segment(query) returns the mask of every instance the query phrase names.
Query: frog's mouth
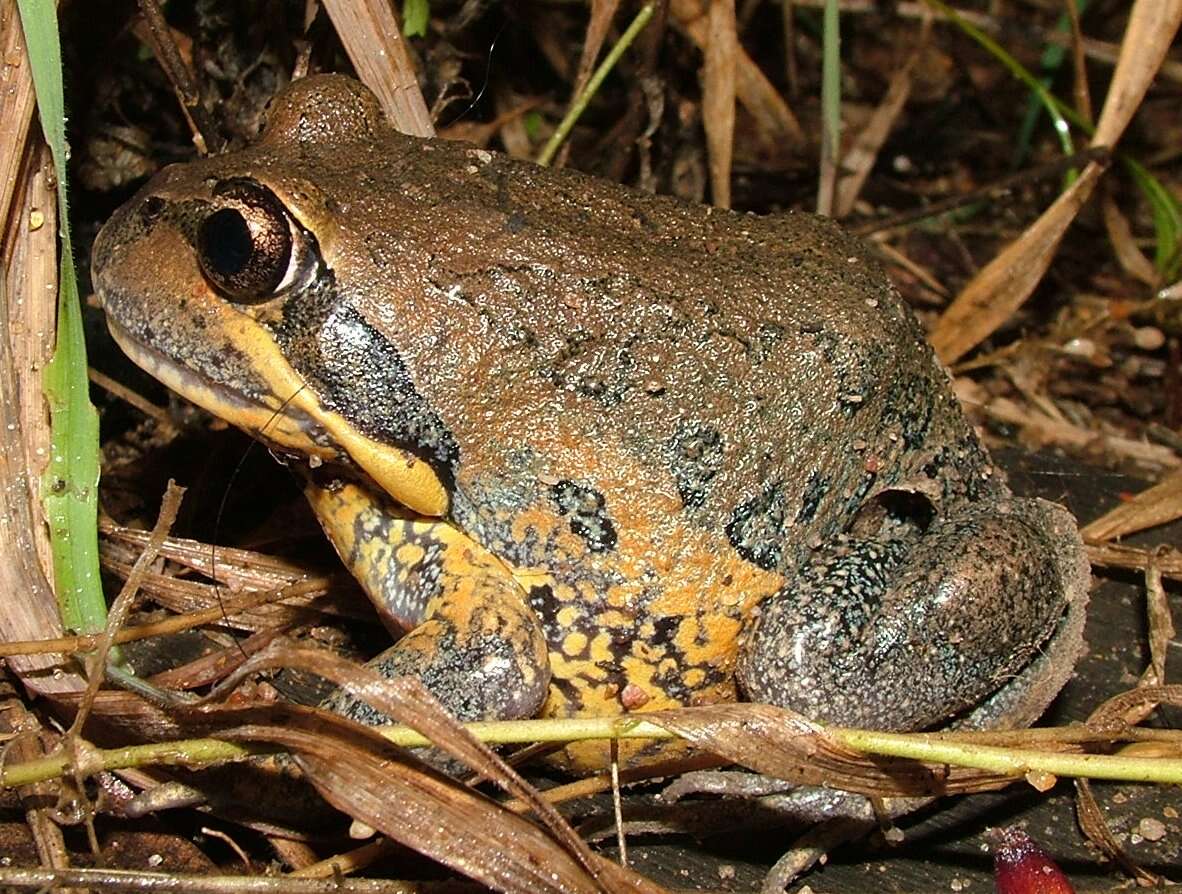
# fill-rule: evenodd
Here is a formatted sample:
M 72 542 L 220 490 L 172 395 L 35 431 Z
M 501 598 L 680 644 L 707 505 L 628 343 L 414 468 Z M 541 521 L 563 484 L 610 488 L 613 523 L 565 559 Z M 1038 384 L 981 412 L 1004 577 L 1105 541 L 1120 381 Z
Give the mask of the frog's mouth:
M 318 456 L 325 461 L 339 459 L 340 452 L 322 425 L 313 417 L 295 405 L 296 393 L 281 399 L 257 380 L 250 383 L 251 389 L 265 396 L 256 397 L 248 393 L 244 387 L 236 387 L 176 360 L 166 353 L 140 340 L 108 313 L 108 328 L 117 344 L 131 360 L 167 387 L 216 416 L 241 429 L 279 451 Z
M 444 516 L 451 498 L 430 465 L 402 449 L 367 437 L 337 411 L 323 405 L 315 391 L 293 370 L 274 343 L 253 342 L 243 382 L 232 385 L 200 369 L 212 361 L 205 357 L 201 363 L 187 364 L 136 337 L 130 329 L 117 321 L 108 308 L 108 326 L 116 342 L 135 363 L 173 390 L 227 422 L 241 428 L 278 451 L 327 462 L 344 462 L 362 469 L 378 486 L 413 511 L 430 516 Z M 225 356 L 234 356 L 234 347 L 228 347 Z

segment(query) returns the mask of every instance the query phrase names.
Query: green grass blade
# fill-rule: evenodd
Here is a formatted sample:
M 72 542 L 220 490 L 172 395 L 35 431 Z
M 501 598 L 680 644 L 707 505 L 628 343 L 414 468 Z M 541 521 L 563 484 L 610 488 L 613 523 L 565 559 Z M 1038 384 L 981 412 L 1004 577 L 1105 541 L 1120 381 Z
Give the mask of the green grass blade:
M 1017 149 L 1012 163 L 1015 168 L 1020 167 L 1027 157 L 1034 130 L 1041 115 L 1043 104 L 1037 95 L 1031 95 L 1028 100 L 1026 112 L 1016 140 Z M 1052 42 L 1045 49 L 1040 60 L 1040 67 L 1044 74 L 1039 79 L 1045 88 L 1050 89 L 1054 76 L 1068 57 L 1067 45 Z M 1070 32 L 1070 22 L 1066 13 L 1060 15 L 1056 30 L 1062 32 Z M 1075 0 L 1078 13 L 1081 17 L 1086 11 L 1090 0 Z
M 1168 282 L 1175 278 L 1182 267 L 1182 251 L 1179 240 L 1182 229 L 1182 211 L 1176 198 L 1146 169 L 1124 154 L 1118 154 L 1119 159 L 1130 171 L 1136 183 L 1151 206 L 1155 230 L 1156 251 L 1155 266 Z M 995 57 L 1019 80 L 1031 89 L 1051 115 L 1065 155 L 1075 151 L 1070 139 L 1068 121 L 1090 136 L 1094 133 L 1094 127 L 1067 104 L 1058 99 L 1033 75 L 987 34 L 961 18 L 941 0 L 923 0 L 931 7 L 941 13 Z
M 103 629 L 107 613 L 101 587 L 97 549 L 98 415 L 89 400 L 86 353 L 68 217 L 64 90 L 56 5 L 52 0 L 17 0 L 28 50 L 42 126 L 56 169 L 61 243 L 57 346 L 44 373 L 43 384 L 52 415 L 51 459 L 42 480 L 43 501 L 49 522 L 56 588 L 63 625 L 70 630 L 93 632 Z
M 1146 169 L 1133 159 L 1122 156 L 1121 160 L 1149 202 L 1152 210 L 1155 232 L 1155 266 L 1167 283 L 1175 281 L 1182 272 L 1182 203 L 1158 180 Z
M 1018 79 L 1034 93 L 1051 118 L 1064 154 L 1071 155 L 1075 150 L 1071 140 L 1069 121 L 1085 129 L 1087 125 L 1075 111 L 1055 97 L 1045 85 L 990 36 L 956 14 L 954 10 L 939 0 L 924 0 L 928 5 L 939 11 L 992 55 Z
M 548 166 L 603 82 L 627 49 L 652 18 L 655 8 L 654 3 L 646 3 L 639 11 L 633 20 L 596 69 L 582 92 L 576 99 L 539 154 L 536 164 Z
M 823 13 L 821 106 L 822 110 L 822 180 L 833 180 L 833 182 L 819 184 L 818 197 L 818 212 L 830 213 L 835 192 L 836 178 L 825 177 L 826 165 L 836 167 L 841 151 L 841 82 L 840 49 L 840 17 L 836 0 L 827 0 Z M 831 193 L 827 196 L 823 194 L 827 191 Z
M 429 0 L 404 0 L 402 11 L 403 19 L 403 34 L 408 38 L 426 36 L 430 9 Z

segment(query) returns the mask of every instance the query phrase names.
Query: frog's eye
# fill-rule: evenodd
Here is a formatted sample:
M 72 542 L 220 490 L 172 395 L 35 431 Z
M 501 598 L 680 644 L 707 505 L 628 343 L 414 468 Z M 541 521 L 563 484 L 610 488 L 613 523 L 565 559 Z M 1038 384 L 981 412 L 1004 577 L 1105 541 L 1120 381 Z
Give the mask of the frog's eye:
M 212 285 L 233 302 L 247 304 L 268 301 L 286 284 L 292 266 L 293 244 L 292 223 L 284 207 L 270 191 L 251 181 L 238 179 L 223 182 L 213 191 L 220 207 L 208 215 L 200 224 L 197 235 L 197 258 L 202 271 Z

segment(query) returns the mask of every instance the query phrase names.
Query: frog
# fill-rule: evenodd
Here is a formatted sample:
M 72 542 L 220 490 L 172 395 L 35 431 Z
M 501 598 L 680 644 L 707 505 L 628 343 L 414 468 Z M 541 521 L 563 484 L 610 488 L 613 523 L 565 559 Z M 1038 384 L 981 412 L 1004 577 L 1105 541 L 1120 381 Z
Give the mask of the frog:
M 1073 516 L 1057 503 L 1013 496 L 963 410 L 919 323 L 868 247 L 828 219 L 799 211 L 757 216 L 656 196 L 570 170 L 553 170 L 476 146 L 399 134 L 366 87 L 340 74 L 297 79 L 273 99 L 261 135 L 245 148 L 164 168 L 107 221 L 92 248 L 92 278 L 113 337 L 133 361 L 182 396 L 258 439 L 293 468 L 326 535 L 398 639 L 371 663 L 389 677 L 415 676 L 460 720 L 639 715 L 662 709 L 746 700 L 778 705 L 823 723 L 891 730 L 1030 725 L 1069 678 L 1082 644 L 1090 571 Z M 593 772 L 610 760 L 606 742 L 571 743 L 553 759 L 573 772 Z M 632 742 L 617 753 L 625 765 L 658 759 L 663 745 Z M 362 722 L 380 722 L 370 707 L 339 697 L 333 707 Z

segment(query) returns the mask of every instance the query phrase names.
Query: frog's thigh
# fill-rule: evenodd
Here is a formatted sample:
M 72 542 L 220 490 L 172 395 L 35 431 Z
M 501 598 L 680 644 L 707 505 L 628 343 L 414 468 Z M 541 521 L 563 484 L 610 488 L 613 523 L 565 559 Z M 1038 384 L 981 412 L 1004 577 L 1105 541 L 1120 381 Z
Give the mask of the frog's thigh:
M 965 505 L 952 515 L 939 516 L 919 538 L 906 541 L 849 540 L 822 549 L 815 562 L 761 606 L 744 637 L 738 674 L 749 699 L 788 706 L 816 719 L 845 725 L 886 729 L 917 729 L 933 726 L 983 702 L 968 720 L 979 726 L 1004 721 L 1027 724 L 1043 710 L 1067 678 L 1082 646 L 1082 621 L 1090 577 L 1074 521 L 1063 508 L 1040 500 L 1009 499 Z
M 545 698 L 551 673 L 542 628 L 524 593 L 502 562 L 443 520 L 416 517 L 388 499 L 351 484 L 330 490 L 307 485 L 307 496 L 335 548 L 381 612 L 400 620 L 411 631 L 369 664 L 388 676 L 413 675 L 418 677 L 461 720 L 506 719 L 534 716 Z M 379 723 L 385 720 L 364 705 L 338 698 L 332 706 L 362 722 Z

